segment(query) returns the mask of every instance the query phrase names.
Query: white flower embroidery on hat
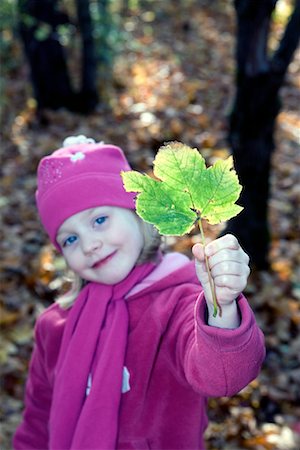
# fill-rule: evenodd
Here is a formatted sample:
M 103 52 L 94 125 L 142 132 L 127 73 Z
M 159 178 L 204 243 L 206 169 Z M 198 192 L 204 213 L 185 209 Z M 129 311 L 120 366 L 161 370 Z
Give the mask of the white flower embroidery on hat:
M 72 162 L 76 162 L 80 160 L 83 160 L 85 158 L 85 154 L 84 154 L 81 152 L 76 152 L 75 154 L 71 155 L 70 159 Z
M 95 143 L 95 140 L 92 138 L 87 138 L 87 137 L 83 135 L 79 135 L 77 136 L 70 136 L 66 138 L 63 142 L 63 147 L 74 146 L 72 145 L 83 144 L 91 144 Z

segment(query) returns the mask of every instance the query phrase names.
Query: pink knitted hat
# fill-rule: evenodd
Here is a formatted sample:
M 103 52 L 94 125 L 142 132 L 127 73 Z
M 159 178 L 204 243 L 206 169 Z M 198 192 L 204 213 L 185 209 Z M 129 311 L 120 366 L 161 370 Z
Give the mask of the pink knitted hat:
M 59 228 L 67 218 L 83 210 L 100 206 L 116 206 L 135 210 L 134 193 L 127 193 L 124 188 L 120 172 L 131 170 L 122 150 L 118 147 L 101 143 L 94 143 L 92 139 L 85 138 L 85 142 L 72 144 L 54 151 L 51 155 L 43 158 L 39 164 L 37 178 L 38 187 L 36 194 L 37 205 L 42 223 L 52 242 L 60 252 L 60 248 L 55 239 Z

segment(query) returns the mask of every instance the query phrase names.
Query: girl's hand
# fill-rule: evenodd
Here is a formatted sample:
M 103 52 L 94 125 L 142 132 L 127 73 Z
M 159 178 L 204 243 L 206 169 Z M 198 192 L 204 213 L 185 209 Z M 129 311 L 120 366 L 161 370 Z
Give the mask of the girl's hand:
M 199 280 L 203 288 L 209 312 L 209 324 L 220 326 L 223 328 L 234 328 L 239 325 L 238 314 L 235 300 L 247 285 L 247 280 L 250 272 L 249 265 L 249 257 L 241 248 L 238 241 L 233 235 L 228 234 L 211 242 L 204 248 L 202 244 L 194 244 L 192 251 L 195 257 L 196 271 Z M 207 255 L 210 269 L 214 284 L 217 300 L 222 308 L 222 318 L 218 317 L 212 318 L 213 304 L 213 300 L 207 271 L 205 261 L 205 254 Z

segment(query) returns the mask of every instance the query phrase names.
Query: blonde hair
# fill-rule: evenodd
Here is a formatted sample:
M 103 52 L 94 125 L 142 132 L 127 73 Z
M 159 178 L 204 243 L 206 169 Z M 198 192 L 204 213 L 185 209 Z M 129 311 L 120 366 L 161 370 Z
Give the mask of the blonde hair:
M 140 223 L 141 229 L 144 239 L 144 246 L 140 255 L 136 263 L 137 266 L 146 262 L 156 261 L 158 256 L 158 251 L 160 247 L 161 243 L 161 236 L 157 230 L 153 225 L 143 221 L 138 217 Z M 82 288 L 87 282 L 80 277 L 74 272 L 71 276 L 71 288 L 64 294 L 60 296 L 56 299 L 56 303 L 63 309 L 67 309 L 71 307 L 75 301 L 79 293 Z

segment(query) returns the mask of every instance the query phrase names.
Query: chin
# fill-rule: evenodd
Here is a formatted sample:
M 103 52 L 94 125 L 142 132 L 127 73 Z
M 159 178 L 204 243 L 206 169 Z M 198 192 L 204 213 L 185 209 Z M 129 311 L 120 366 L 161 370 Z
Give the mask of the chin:
M 117 284 L 121 282 L 126 278 L 129 273 L 129 272 L 122 276 L 122 274 L 117 277 L 111 277 L 106 278 L 103 282 L 104 284 L 113 285 Z
M 90 278 L 90 281 L 98 283 L 100 283 L 108 285 L 113 285 L 117 284 L 122 281 L 126 278 L 129 272 L 127 274 L 127 271 L 124 275 L 121 273 L 114 274 L 111 276 L 107 276 L 103 275 L 98 277 L 93 277 L 93 279 Z
M 98 281 L 104 283 L 104 284 L 113 285 L 117 284 L 123 281 L 129 274 L 132 270 L 133 270 L 134 266 L 132 268 L 124 270 L 120 269 L 116 269 L 114 272 L 110 272 L 110 274 L 106 276 L 104 275 L 102 279 L 102 281 Z

